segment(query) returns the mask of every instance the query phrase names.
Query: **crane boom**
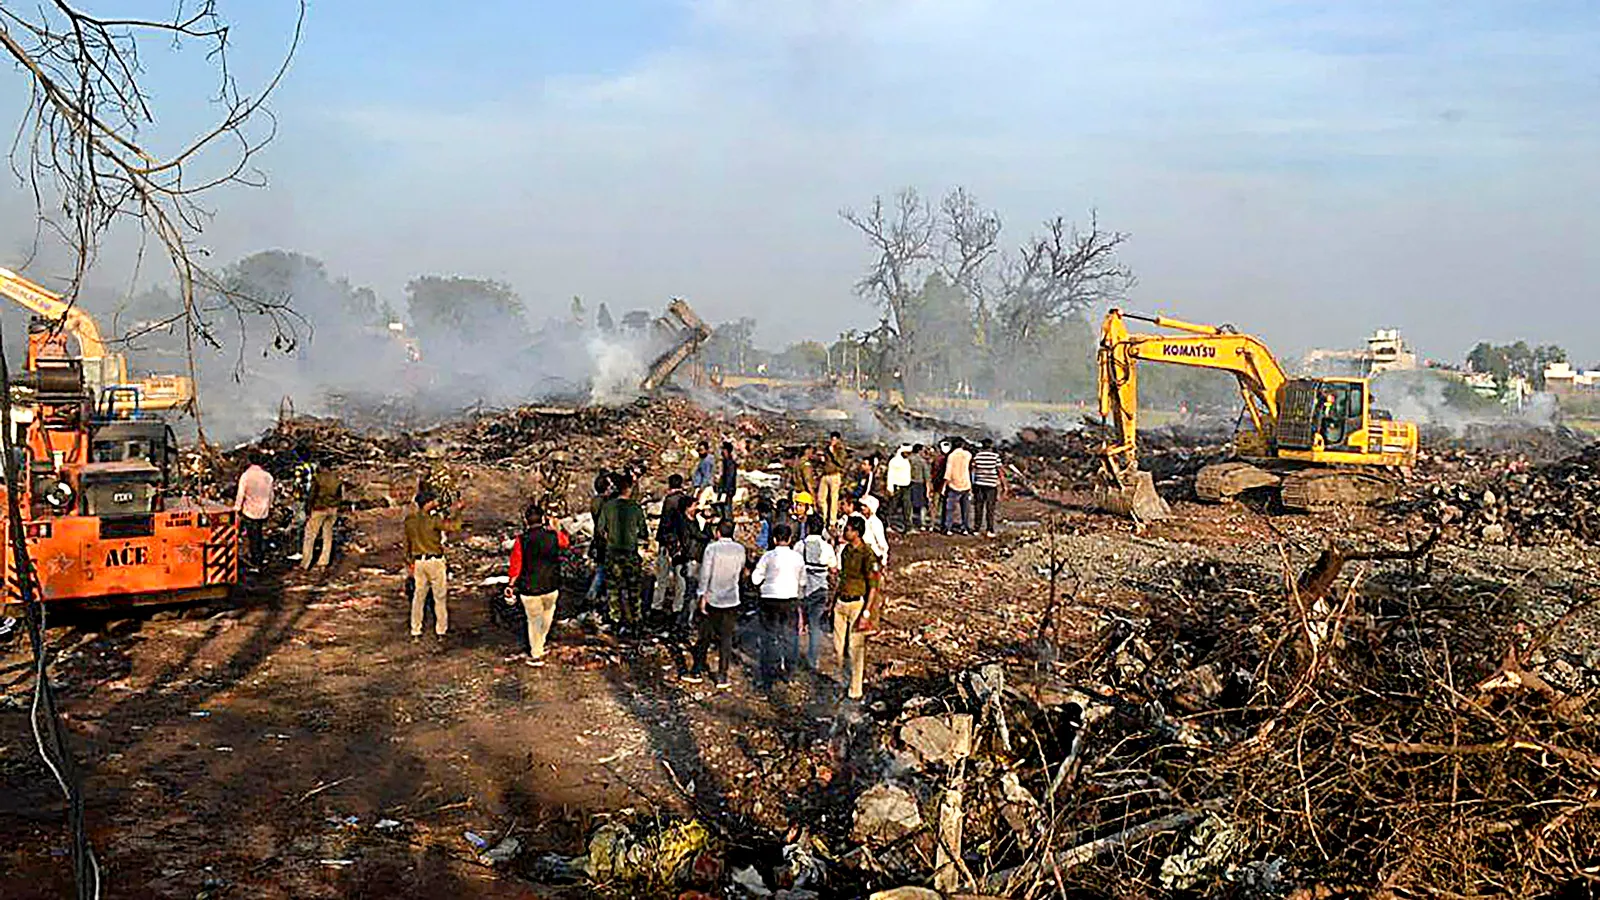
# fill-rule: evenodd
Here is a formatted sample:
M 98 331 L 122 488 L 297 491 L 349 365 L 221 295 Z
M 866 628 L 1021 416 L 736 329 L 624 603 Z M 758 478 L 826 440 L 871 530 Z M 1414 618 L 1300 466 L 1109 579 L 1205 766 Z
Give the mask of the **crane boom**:
M 89 313 L 63 297 L 7 268 L 0 267 L 0 295 L 10 299 L 44 319 L 58 324 L 62 330 L 76 338 L 90 389 L 106 393 L 107 411 L 122 417 L 136 411 L 185 409 L 194 401 L 194 384 L 187 375 L 149 375 L 136 379 L 131 378 L 123 354 L 107 350 L 96 322 Z
M 82 358 L 97 360 L 106 357 L 106 350 L 97 325 L 87 313 L 58 294 L 8 269 L 0 267 L 0 293 L 44 318 L 60 321 L 65 329 L 78 339 Z
M 1138 418 L 1137 363 L 1143 360 L 1228 371 L 1235 376 L 1256 434 L 1264 444 L 1270 440 L 1277 420 L 1279 391 L 1288 378 L 1272 353 L 1259 339 L 1222 326 L 1200 325 L 1166 317 L 1133 317 L 1114 307 L 1105 316 L 1098 355 L 1100 412 L 1111 428 L 1111 438 L 1105 451 L 1115 468 L 1127 471 L 1135 470 Z M 1125 319 L 1140 318 L 1158 326 L 1188 333 L 1184 336 L 1130 334 Z

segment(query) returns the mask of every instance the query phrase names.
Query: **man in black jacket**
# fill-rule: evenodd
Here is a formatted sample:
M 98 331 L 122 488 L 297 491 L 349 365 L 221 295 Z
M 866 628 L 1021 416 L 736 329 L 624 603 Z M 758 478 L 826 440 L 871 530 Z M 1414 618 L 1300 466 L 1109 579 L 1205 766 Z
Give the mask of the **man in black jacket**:
M 528 506 L 524 513 L 525 531 L 514 543 L 509 562 L 510 583 L 505 590 L 507 603 L 520 599 L 526 613 L 529 648 L 528 666 L 539 667 L 544 665 L 546 639 L 553 621 L 561 581 L 561 555 L 570 546 L 567 534 L 561 530 L 553 517 L 547 517 L 543 509 L 536 503 Z
M 685 511 L 695 499 L 683 490 L 683 480 L 681 475 L 674 473 L 668 478 L 668 491 L 662 502 L 660 517 L 656 532 L 657 552 L 654 595 L 659 614 L 664 621 L 670 621 L 674 613 L 680 613 L 685 606 L 685 564 L 688 558 L 685 549 L 688 527 Z

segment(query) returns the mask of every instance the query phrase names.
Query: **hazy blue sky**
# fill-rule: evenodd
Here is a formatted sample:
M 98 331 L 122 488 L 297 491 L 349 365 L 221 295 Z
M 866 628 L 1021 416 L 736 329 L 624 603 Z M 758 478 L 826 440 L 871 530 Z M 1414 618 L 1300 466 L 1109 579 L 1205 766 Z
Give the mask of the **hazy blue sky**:
M 1590 0 L 1351 0 L 1335 3 L 1206 0 L 1105 3 L 1029 0 L 653 0 L 444 4 L 414 0 L 323 0 L 311 3 L 304 42 L 276 104 L 280 138 L 264 159 L 272 187 L 218 198 L 209 241 L 222 260 L 268 246 L 303 250 L 393 298 L 415 273 L 461 273 L 509 280 L 536 309 L 562 309 L 573 293 L 628 309 L 683 294 L 713 319 L 756 314 L 767 342 L 832 334 L 875 317 L 850 291 L 867 251 L 836 213 L 907 184 L 935 194 L 960 183 L 1003 212 L 1014 239 L 1054 212 L 1076 217 L 1097 206 L 1103 223 L 1134 234 L 1127 254 L 1142 279 L 1131 306 L 1241 324 L 1289 347 L 1354 343 L 1376 325 L 1400 325 L 1423 352 L 1455 358 L 1477 337 L 1562 341 L 1584 362 L 1600 360 L 1600 5 Z M 265 70 L 287 32 L 293 6 L 273 0 L 226 0 L 246 76 Z M 169 130 L 190 122 L 205 92 L 193 60 L 165 60 L 155 45 L 146 50 L 156 104 L 170 104 Z

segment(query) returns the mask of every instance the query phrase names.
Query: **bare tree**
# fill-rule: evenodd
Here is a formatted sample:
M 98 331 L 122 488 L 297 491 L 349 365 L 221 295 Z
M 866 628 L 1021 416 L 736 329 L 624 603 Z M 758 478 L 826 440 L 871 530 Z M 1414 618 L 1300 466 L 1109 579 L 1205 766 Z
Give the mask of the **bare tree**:
M 1053 333 L 1069 316 L 1121 298 L 1135 279 L 1118 255 L 1129 234 L 1102 230 L 1094 210 L 1083 230 L 1059 216 L 1045 222 L 1041 233 L 1031 235 L 1011 254 L 1001 250 L 1002 217 L 984 207 L 962 186 L 947 192 L 935 211 L 914 189 L 903 189 L 888 204 L 879 196 L 864 215 L 846 209 L 841 215 L 868 238 L 877 257 L 857 285 L 857 292 L 878 302 L 892 318 L 896 334 L 897 366 L 910 382 L 923 368 L 917 364 L 932 345 L 928 330 L 965 331 L 991 370 L 1016 372 L 1016 365 Z M 935 273 L 965 298 L 967 320 L 958 322 L 930 321 L 930 311 L 920 307 Z
M 1045 233 L 1029 237 L 999 273 L 1000 289 L 995 311 L 1009 352 L 1031 348 L 1044 326 L 1058 323 L 1071 314 L 1084 312 L 1096 305 L 1120 301 L 1135 281 L 1131 268 L 1119 259 L 1118 250 L 1130 238 L 1127 233 L 1100 230 L 1097 213 L 1091 210 L 1088 228 L 1082 231 L 1059 216 L 1045 223 Z
M 68 293 L 75 297 L 100 243 L 118 222 L 131 221 L 164 252 L 177 279 L 180 303 L 168 322 L 184 324 L 191 351 L 196 338 L 213 344 L 213 316 L 266 316 L 281 347 L 295 320 L 282 298 L 253 298 L 232 290 L 202 264 L 204 253 L 197 240 L 210 213 L 200 203 L 203 193 L 225 184 L 259 185 L 264 179 L 252 160 L 275 135 L 275 121 L 264 103 L 283 77 L 298 43 L 305 12 L 303 0 L 288 49 L 272 76 L 254 93 L 242 92 L 229 66 L 230 29 L 213 0 L 181 2 L 170 18 L 156 19 L 91 13 L 65 0 L 25 4 L 0 1 L 0 45 L 27 85 L 28 103 L 19 122 L 9 156 L 13 173 L 34 195 L 39 234 L 51 234 L 74 252 L 75 264 Z M 142 130 L 156 122 L 149 95 L 142 85 L 141 49 L 153 43 L 202 51 L 216 74 L 213 101 L 219 111 L 213 123 L 163 155 L 147 142 Z
M 888 205 L 881 196 L 875 197 L 871 208 L 864 214 L 848 209 L 841 211 L 841 216 L 868 238 L 878 256 L 855 286 L 858 293 L 877 302 L 893 321 L 885 324 L 885 333 L 894 335 L 893 346 L 881 349 L 893 358 L 914 359 L 917 345 L 917 334 L 908 312 L 927 274 L 938 261 L 936 221 L 933 211 L 915 189 L 907 188 L 897 193 Z

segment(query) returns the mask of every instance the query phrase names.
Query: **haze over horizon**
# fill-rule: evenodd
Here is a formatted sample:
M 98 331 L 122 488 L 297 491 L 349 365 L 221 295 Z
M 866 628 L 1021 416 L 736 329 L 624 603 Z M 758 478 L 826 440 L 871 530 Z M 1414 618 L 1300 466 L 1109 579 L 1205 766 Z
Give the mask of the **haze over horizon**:
M 509 281 L 536 316 L 563 313 L 574 294 L 621 312 L 685 295 L 709 321 L 755 316 L 767 346 L 873 324 L 877 311 L 851 291 L 871 252 L 837 212 L 911 185 L 934 197 L 962 184 L 1005 217 L 1010 246 L 1056 213 L 1080 221 L 1095 207 L 1103 226 L 1133 234 L 1124 256 L 1140 277 L 1128 306 L 1256 330 L 1285 349 L 1356 344 L 1376 326 L 1398 326 L 1423 355 L 1457 361 L 1477 339 L 1563 344 L 1580 364 L 1600 363 L 1600 202 L 1600 7 L 1575 0 L 1544 2 L 1152 2 L 1116 5 L 987 0 L 624 0 L 603 4 L 481 2 L 443 12 L 436 3 L 352 1 L 310 7 L 303 42 L 274 104 L 279 137 L 258 160 L 271 185 L 217 194 L 205 243 L 221 263 L 272 247 L 305 252 L 398 305 L 406 280 L 427 273 Z M 275 64 L 293 24 L 293 3 L 226 4 L 243 86 Z M 207 91 L 186 81 L 198 60 L 165 60 L 154 45 L 144 51 L 154 101 L 176 104 L 161 132 L 198 128 Z M 0 264 L 13 265 L 32 234 L 30 197 L 8 185 L 0 195 Z M 94 282 L 125 285 L 134 258 L 126 239 L 107 247 Z

